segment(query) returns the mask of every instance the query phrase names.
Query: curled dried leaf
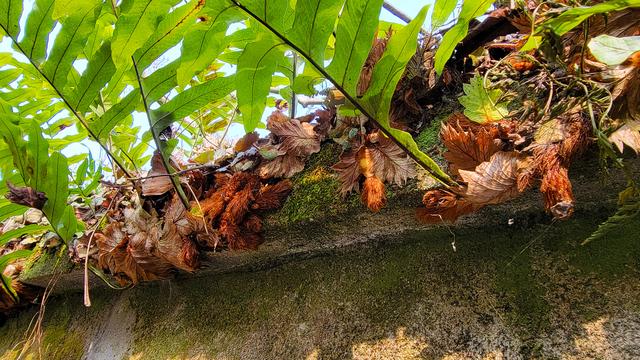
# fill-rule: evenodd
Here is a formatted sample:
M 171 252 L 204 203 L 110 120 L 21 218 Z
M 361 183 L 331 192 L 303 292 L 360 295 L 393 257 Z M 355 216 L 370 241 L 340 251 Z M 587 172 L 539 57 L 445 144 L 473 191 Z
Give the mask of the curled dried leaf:
M 254 131 L 246 134 L 243 137 L 239 139 L 238 140 L 234 146 L 234 151 L 239 152 L 243 152 L 248 150 L 258 141 L 259 137 L 258 133 Z
M 147 177 L 142 183 L 142 195 L 147 196 L 153 196 L 162 195 L 173 188 L 171 180 L 164 166 L 160 153 L 156 150 L 153 155 L 151 161 L 151 169 L 147 175 Z
M 258 169 L 258 174 L 262 179 L 277 178 L 289 178 L 304 170 L 305 164 L 304 158 L 292 154 L 284 153 L 284 155 L 279 156 L 274 159 L 263 164 Z
M 492 155 L 501 149 L 497 139 L 498 133 L 496 128 L 490 125 L 486 126 L 468 126 L 466 132 L 463 128 L 459 120 L 455 123 L 449 122 L 443 125 L 441 132 L 443 143 L 447 150 L 444 154 L 445 159 L 449 162 L 449 169 L 452 174 L 457 174 L 459 170 L 472 170 L 481 163 L 489 160 Z
M 360 171 L 356 155 L 360 150 L 358 149 L 354 151 L 346 151 L 341 154 L 339 162 L 332 166 L 332 169 L 338 173 L 338 177 L 341 183 L 340 194 L 344 196 L 353 190 L 357 190 L 359 185 Z
M 513 152 L 505 152 L 499 151 L 492 155 L 489 161 L 484 162 L 477 166 L 475 171 L 459 170 L 460 177 L 467 183 L 467 188 L 464 194 L 465 199 L 476 205 L 498 204 L 516 197 L 519 193 L 516 180 L 518 169 L 518 155 Z
M 5 195 L 6 199 L 16 204 L 23 205 L 41 210 L 46 202 L 47 198 L 44 192 L 38 191 L 30 187 L 18 187 L 14 186 L 11 182 L 8 181 L 6 182 L 9 192 Z
M 421 221 L 428 224 L 453 223 L 461 216 L 477 210 L 480 206 L 475 206 L 456 193 L 445 189 L 434 189 L 426 192 L 422 201 L 425 207 L 417 209 L 417 218 Z
M 359 79 L 357 85 L 357 95 L 362 96 L 366 91 L 369 87 L 372 79 L 373 70 L 376 64 L 381 58 L 386 48 L 389 39 L 391 35 L 391 31 L 386 33 L 386 38 L 375 38 L 371 49 L 363 67 L 361 71 Z

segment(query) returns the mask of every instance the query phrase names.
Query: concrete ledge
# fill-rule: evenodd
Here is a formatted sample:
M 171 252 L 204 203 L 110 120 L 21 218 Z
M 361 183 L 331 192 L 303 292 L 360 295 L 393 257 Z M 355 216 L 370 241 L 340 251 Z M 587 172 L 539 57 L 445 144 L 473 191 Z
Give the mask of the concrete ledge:
M 441 231 L 442 226 L 430 226 L 419 223 L 415 218 L 415 208 L 419 207 L 422 191 L 408 189 L 393 197 L 386 208 L 379 213 L 372 213 L 362 208 L 347 211 L 336 216 L 330 216 L 283 226 L 276 221 L 278 214 L 273 214 L 266 219 L 266 242 L 254 251 L 232 251 L 209 253 L 205 255 L 203 268 L 193 274 L 185 273 L 176 273 L 177 278 L 205 277 L 215 274 L 262 269 L 297 260 L 310 258 L 365 243 L 394 239 L 394 235 L 409 231 Z M 627 185 L 621 173 L 614 171 L 605 178 L 593 156 L 586 156 L 585 160 L 575 163 L 570 172 L 576 198 L 576 218 L 614 213 L 616 206 L 617 193 Z M 543 210 L 541 197 L 537 190 L 533 190 L 516 199 L 501 205 L 486 207 L 475 213 L 464 217 L 447 231 L 469 228 L 485 231 L 497 231 L 508 228 L 527 228 L 540 223 L 548 223 L 552 220 Z M 37 259 L 22 275 L 20 281 L 31 285 L 46 287 L 55 271 L 61 273 L 55 289 L 56 293 L 80 291 L 83 286 L 83 271 L 63 257 L 46 254 Z M 640 178 L 640 160 L 627 161 L 636 177 Z M 105 283 L 92 274 L 91 287 L 105 287 Z M 511 218 L 513 225 L 508 225 Z

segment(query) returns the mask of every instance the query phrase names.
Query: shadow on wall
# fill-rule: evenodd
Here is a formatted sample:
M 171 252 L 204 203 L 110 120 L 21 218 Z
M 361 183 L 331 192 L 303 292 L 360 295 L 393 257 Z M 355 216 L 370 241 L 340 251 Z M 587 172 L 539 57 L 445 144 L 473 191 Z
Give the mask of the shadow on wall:
M 316 258 L 252 273 L 239 273 L 141 286 L 126 292 L 94 294 L 95 308 L 84 310 L 80 294 L 56 299 L 49 304 L 43 347 L 48 359 L 92 358 L 97 359 L 443 359 L 614 358 L 640 358 L 640 244 L 637 240 L 640 224 L 632 224 L 616 229 L 604 240 L 585 246 L 578 245 L 594 229 L 601 219 L 579 219 L 578 215 L 575 220 L 525 229 L 514 226 L 487 230 L 456 229 L 455 253 L 451 247 L 452 236 L 446 229 L 404 234 L 402 242 L 389 241 L 328 257 Z M 1 328 L 0 349 L 10 350 L 16 333 L 29 321 L 29 313 L 24 313 Z M 62 338 L 51 335 L 64 328 Z

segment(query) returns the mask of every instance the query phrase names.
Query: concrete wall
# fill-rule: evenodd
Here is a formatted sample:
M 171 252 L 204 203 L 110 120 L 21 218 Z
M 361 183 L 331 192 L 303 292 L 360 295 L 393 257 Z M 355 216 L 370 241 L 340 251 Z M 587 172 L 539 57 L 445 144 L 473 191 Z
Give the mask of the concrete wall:
M 563 223 L 534 222 L 479 228 L 453 228 L 454 236 L 445 228 L 407 232 L 362 245 L 261 270 L 173 280 L 140 286 L 126 291 L 93 290 L 93 308 L 83 308 L 81 293 L 69 293 L 52 298 L 47 305 L 40 349 L 45 359 L 468 359 L 567 358 L 633 359 L 640 357 L 640 224 L 634 222 L 616 229 L 603 240 L 584 246 L 578 245 L 607 215 L 596 208 L 579 211 L 573 220 Z M 14 358 L 21 345 L 17 342 L 36 312 L 32 309 L 8 320 L 0 330 L 0 348 L 5 358 Z

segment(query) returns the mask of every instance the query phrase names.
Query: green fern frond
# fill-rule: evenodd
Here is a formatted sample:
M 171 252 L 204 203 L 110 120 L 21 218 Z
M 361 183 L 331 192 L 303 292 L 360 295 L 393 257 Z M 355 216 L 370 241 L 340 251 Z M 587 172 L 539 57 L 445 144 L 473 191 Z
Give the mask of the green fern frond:
M 619 207 L 615 214 L 608 218 L 606 221 L 599 225 L 598 229 L 590 235 L 587 239 L 582 242 L 582 245 L 585 245 L 592 241 L 600 239 L 604 237 L 616 228 L 624 224 L 634 221 L 640 221 L 640 197 L 637 193 L 633 198 L 629 199 Z

